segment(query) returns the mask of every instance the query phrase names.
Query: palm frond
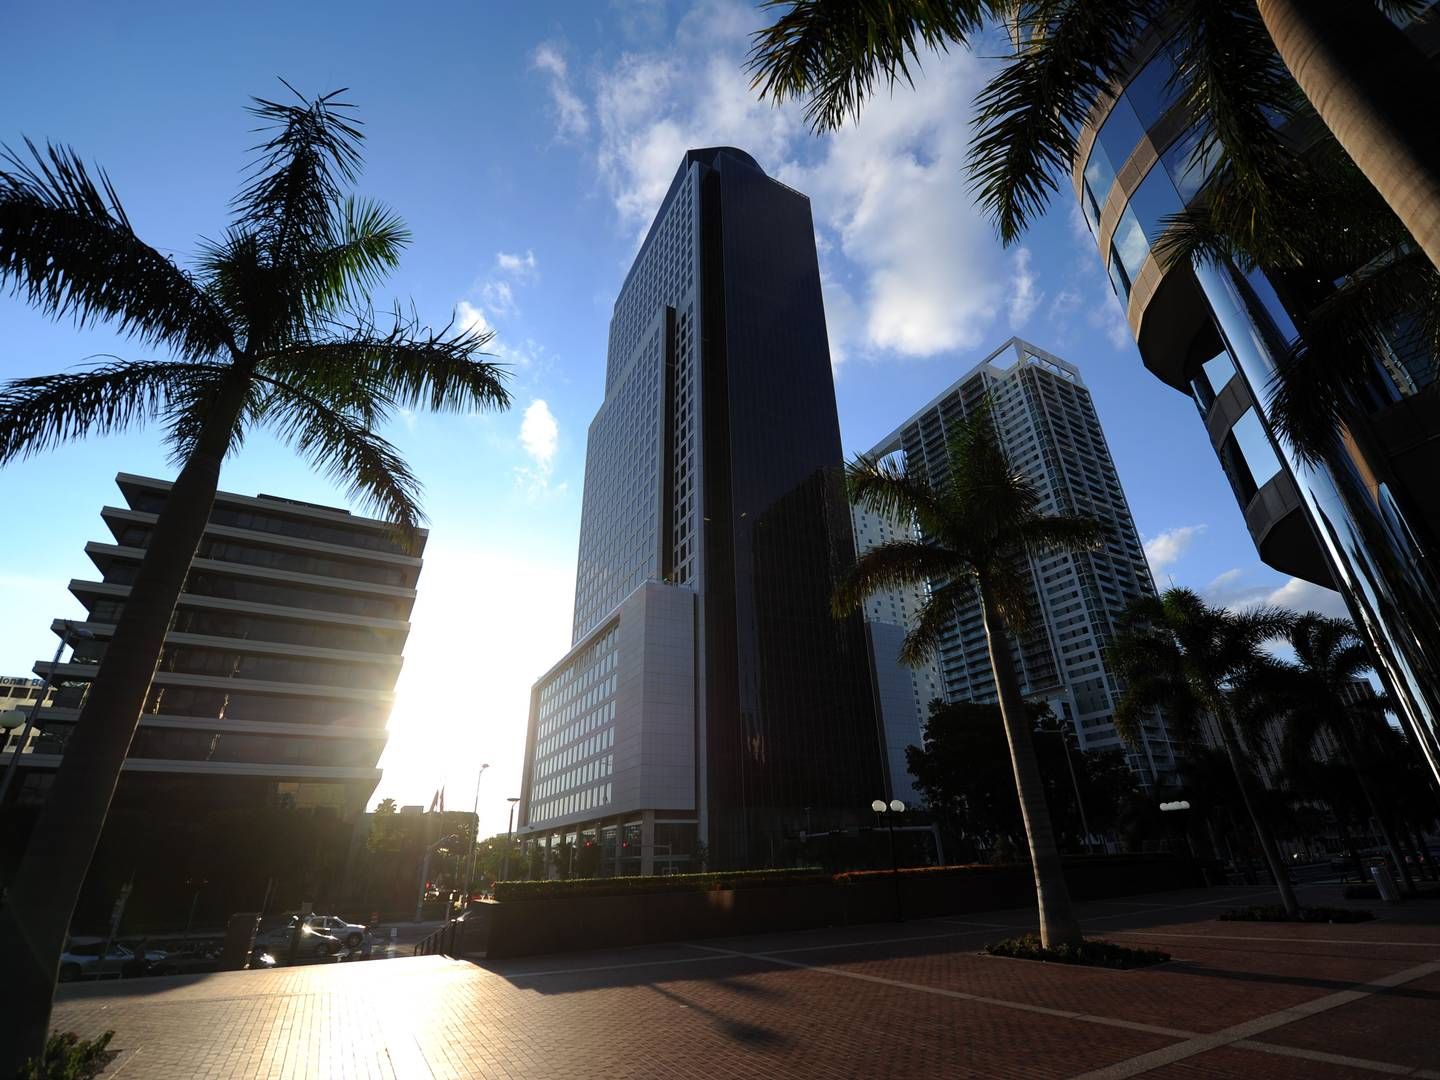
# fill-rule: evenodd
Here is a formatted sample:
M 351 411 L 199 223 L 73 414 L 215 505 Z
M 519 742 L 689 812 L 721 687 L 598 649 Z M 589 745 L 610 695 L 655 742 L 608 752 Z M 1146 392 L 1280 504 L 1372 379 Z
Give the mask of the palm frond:
M 1036 517 L 1022 524 L 1016 529 L 1028 552 L 1037 555 L 1059 552 L 1079 552 L 1093 550 L 1099 545 L 1105 534 L 1105 527 L 1097 520 L 1082 516 L 1052 515 Z
M 947 628 L 951 625 L 956 604 L 962 591 L 974 587 L 968 578 L 931 591 L 917 615 L 916 622 L 903 639 L 899 656 L 900 662 L 911 667 L 919 667 L 938 655 Z
M 223 368 L 216 365 L 177 362 L 112 362 L 85 371 L 13 380 L 0 388 L 0 464 L 24 458 L 75 438 L 121 432 L 167 416 L 176 405 L 204 397 L 204 389 Z
M 1151 0 L 1049 0 L 1018 6 L 1017 26 L 1024 43 L 980 91 L 972 124 L 975 130 L 968 156 L 971 184 L 980 206 L 990 214 L 1005 245 L 1014 242 L 1046 207 L 1072 164 L 1077 147 L 1076 136 L 1096 99 L 1107 92 L 1112 81 L 1121 75 L 1138 27 L 1148 21 L 1157 5 Z
M 102 172 L 96 181 L 73 150 L 48 144 L 44 153 L 28 138 L 29 161 L 7 147 L 0 149 L 0 283 L 52 318 L 74 317 L 80 326 L 109 321 L 121 332 L 151 346 L 164 346 L 185 360 L 198 360 L 219 354 L 231 341 L 226 321 L 191 277 L 136 236 L 108 177 Z
M 398 215 L 376 203 L 347 197 L 332 225 L 332 233 L 325 246 L 306 260 L 307 281 L 305 287 L 315 307 L 321 311 L 330 310 L 361 299 L 399 264 L 401 252 L 409 243 L 410 233 Z
M 349 495 L 393 524 L 400 536 L 413 543 L 414 535 L 424 518 L 419 503 L 421 486 L 396 448 L 383 438 L 368 430 L 363 422 L 298 389 L 273 380 L 265 380 L 271 389 L 256 419 L 275 428 L 277 435 L 329 477 L 345 485 Z
M 256 98 L 249 111 L 261 121 L 260 131 L 272 134 L 252 149 L 255 154 L 246 183 L 233 202 L 236 224 L 262 238 L 275 264 L 293 260 L 297 253 L 312 251 L 325 244 L 334 233 L 334 216 L 342 198 L 342 186 L 358 177 L 362 162 L 360 151 L 363 134 L 347 113 L 354 106 L 340 99 L 344 88 L 309 100 L 286 84 L 297 101 L 286 103 Z
M 1278 127 L 1303 108 L 1303 97 L 1279 57 L 1254 5 L 1215 3 L 1211 0 L 1181 0 L 1177 3 L 1176 84 L 1182 88 L 1181 104 L 1196 121 L 1195 157 L 1211 163 L 1212 176 L 1230 175 L 1233 181 L 1223 186 L 1226 201 L 1213 212 L 1234 237 L 1264 227 L 1264 220 L 1294 190 L 1289 184 L 1300 167 L 1298 155 L 1282 136 Z
M 875 547 L 861 555 L 836 584 L 831 600 L 832 612 L 838 617 L 843 617 L 861 608 L 866 598 L 873 593 L 890 589 L 914 586 L 927 588 L 931 580 L 951 577 L 963 570 L 950 555 L 930 545 L 915 541 L 894 541 Z
M 933 535 L 939 533 L 949 512 L 940 493 L 923 479 L 890 460 L 877 460 L 858 455 L 846 467 L 847 488 L 853 504 L 904 525 L 917 522 L 923 531 Z
M 383 411 L 391 405 L 445 412 L 509 407 L 511 398 L 505 384 L 511 374 L 504 365 L 482 359 L 485 347 L 493 337 L 492 332 L 454 331 L 452 324 L 437 331 L 421 326 L 415 316 L 406 317 L 396 310 L 390 329 L 381 328 L 370 313 L 361 313 L 352 324 L 331 326 L 332 339 L 303 342 L 264 357 L 260 369 L 276 378 L 330 403 L 332 407 L 363 408 L 367 400 Z
M 752 73 L 752 88 L 776 103 L 809 96 L 804 116 L 816 132 L 837 129 L 848 118 L 857 118 L 878 84 L 894 87 L 898 80 L 913 84 L 912 67 L 918 69 L 924 50 L 945 51 L 951 43 L 964 44 L 991 12 L 1007 5 L 979 0 L 766 0 L 761 9 L 785 9 L 772 25 L 754 33 L 747 67 Z

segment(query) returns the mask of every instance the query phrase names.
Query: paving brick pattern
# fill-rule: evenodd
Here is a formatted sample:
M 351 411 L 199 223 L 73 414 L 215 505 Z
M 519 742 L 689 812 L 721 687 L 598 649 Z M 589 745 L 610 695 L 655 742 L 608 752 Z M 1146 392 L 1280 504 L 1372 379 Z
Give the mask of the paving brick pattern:
M 982 943 L 1027 928 L 1032 915 L 1016 912 L 473 964 L 436 957 L 64 987 L 59 996 L 55 1025 L 88 1036 L 113 1028 L 120 1057 L 110 1071 L 124 1080 L 186 1078 L 668 1077 L 819 1078 L 1143 1076 L 1179 1080 L 1213 1077 L 1337 1078 L 1400 1075 L 1440 1078 L 1440 900 L 1385 910 L 1383 922 L 1335 926 L 1223 923 L 1213 917 L 1225 906 L 1265 896 L 1261 890 L 1214 890 L 1084 905 L 1087 934 L 1166 949 L 1176 960 L 1157 968 L 1125 972 L 997 959 L 978 953 Z M 1308 888 L 1308 902 L 1336 902 L 1332 890 Z

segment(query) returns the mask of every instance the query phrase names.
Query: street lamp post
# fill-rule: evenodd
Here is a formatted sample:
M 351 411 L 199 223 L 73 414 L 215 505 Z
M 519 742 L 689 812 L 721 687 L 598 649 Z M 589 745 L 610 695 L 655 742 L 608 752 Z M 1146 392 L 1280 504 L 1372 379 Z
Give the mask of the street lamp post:
M 889 848 L 892 866 L 892 878 L 896 909 L 896 921 L 904 921 L 902 896 L 898 874 L 898 867 L 894 839 L 894 818 L 906 810 L 905 804 L 900 799 L 893 799 L 887 804 L 883 799 L 877 799 L 871 802 L 872 811 L 883 816 L 889 835 Z
M 35 715 L 43 705 L 54 680 L 55 669 L 59 664 L 61 656 L 72 635 L 78 638 L 90 638 L 94 636 L 88 629 L 75 627 L 71 620 L 63 620 L 59 644 L 44 678 L 35 704 L 29 709 L 18 741 L 0 784 L 0 806 L 4 805 L 5 798 L 16 774 L 23 749 L 34 725 Z
M 480 766 L 477 776 L 473 812 L 473 830 L 469 866 L 467 877 L 467 890 L 466 894 L 467 904 L 474 887 L 476 852 L 478 845 L 478 801 L 483 774 L 489 767 L 489 763 L 485 763 Z
M 507 838 L 505 850 L 502 854 L 502 864 L 500 880 L 508 880 L 508 865 L 513 839 L 513 821 L 516 803 L 520 801 L 520 797 L 508 797 L 509 806 L 509 820 L 507 826 Z

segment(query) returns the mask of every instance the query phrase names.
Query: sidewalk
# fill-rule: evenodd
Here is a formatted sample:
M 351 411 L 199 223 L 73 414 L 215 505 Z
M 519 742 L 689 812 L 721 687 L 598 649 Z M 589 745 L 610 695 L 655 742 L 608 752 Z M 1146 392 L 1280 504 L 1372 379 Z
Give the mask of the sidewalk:
M 1230 888 L 1082 905 L 1087 934 L 1168 950 L 1175 958 L 1161 967 L 1124 972 L 992 958 L 978 953 L 982 943 L 1029 928 L 1028 911 L 729 939 L 476 965 L 433 957 L 312 968 L 169 978 L 62 988 L 55 1025 L 89 1036 L 113 1027 L 121 1057 L 104 1076 L 140 1077 L 863 1077 L 1222 1077 L 1342 1078 L 1392 1075 L 1440 1078 L 1440 901 L 1374 909 L 1382 919 L 1367 924 L 1313 925 L 1217 922 L 1219 910 L 1268 898 L 1265 890 Z M 1303 887 L 1303 902 L 1339 904 L 1335 888 Z

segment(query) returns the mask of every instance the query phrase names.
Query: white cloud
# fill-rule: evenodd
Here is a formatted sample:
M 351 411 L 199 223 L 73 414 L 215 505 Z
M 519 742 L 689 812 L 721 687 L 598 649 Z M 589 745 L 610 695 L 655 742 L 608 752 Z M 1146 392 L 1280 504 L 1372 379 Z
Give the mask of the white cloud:
M 926 57 L 915 87 L 877 94 L 860 122 L 820 139 L 811 136 L 798 103 L 777 107 L 757 99 L 744 66 L 755 9 L 725 0 L 704 0 L 681 21 L 671 40 L 649 52 L 629 52 L 595 76 L 593 115 L 597 131 L 596 162 L 622 224 L 639 238 L 647 228 L 687 148 L 728 144 L 743 147 L 773 176 L 810 196 L 819 237 L 828 314 L 851 313 L 845 323 L 830 323 L 832 354 L 842 358 L 854 352 L 927 356 L 981 344 L 991 336 L 997 319 L 1008 314 L 1027 318 L 1039 300 L 1032 281 L 1011 311 L 1005 285 L 1014 266 L 997 246 L 968 189 L 965 164 L 972 99 L 987 63 L 962 50 Z M 1026 256 L 1016 256 L 1020 271 L 1027 271 Z
M 523 280 L 531 280 L 538 272 L 538 262 L 532 250 L 528 250 L 522 255 L 517 253 L 497 252 L 496 263 L 500 271 Z
M 1100 306 L 1091 312 L 1087 320 L 1092 327 L 1102 331 L 1115 349 L 1120 350 L 1133 346 L 1134 342 L 1125 311 L 1109 283 L 1106 281 L 1101 285 L 1102 295 Z
M 467 301 L 461 300 L 456 307 L 455 318 L 460 331 L 481 334 L 489 332 L 493 334 L 493 328 L 487 319 L 484 312 Z
M 542 43 L 535 51 L 532 57 L 532 66 L 547 76 L 552 104 L 556 113 L 557 135 L 562 139 L 579 139 L 589 132 L 590 124 L 588 112 L 584 103 L 571 86 L 567 62 L 557 47 L 550 43 Z
M 1183 556 L 1198 536 L 1206 530 L 1207 526 L 1202 524 L 1177 527 L 1167 530 L 1145 541 L 1143 547 L 1153 573 L 1158 579 Z
M 1239 568 L 1232 568 L 1221 573 L 1204 588 L 1203 593 L 1211 603 L 1242 609 L 1264 605 L 1282 608 L 1299 613 L 1314 611 L 1333 617 L 1349 617 L 1342 598 L 1338 592 L 1292 576 L 1277 587 L 1272 580 L 1258 583 L 1251 580 L 1253 574 L 1258 573 L 1270 577 L 1271 573 L 1267 568 L 1256 567 L 1249 571 Z
M 1031 254 L 1028 248 L 1017 249 L 1012 259 L 1012 273 L 1010 283 L 1010 295 L 1007 306 L 1009 324 L 1012 330 L 1021 331 L 1045 295 L 1036 288 L 1037 278 L 1030 268 Z
M 1271 592 L 1266 599 L 1267 603 L 1303 613 L 1315 610 L 1323 615 L 1340 618 L 1349 618 L 1349 613 L 1341 596 L 1337 591 L 1323 587 L 1297 577 L 1291 577 L 1285 584 Z
M 546 401 L 536 398 L 524 411 L 519 434 L 520 445 L 531 460 L 531 465 L 516 468 L 517 484 L 528 489 L 532 497 L 550 490 L 550 479 L 558 446 L 559 426 Z M 557 491 L 565 490 L 561 484 Z
M 559 427 L 545 399 L 535 399 L 524 411 L 519 437 L 523 448 L 538 466 L 548 470 L 552 465 L 558 443 Z
M 486 280 L 481 287 L 481 296 L 489 308 L 498 313 L 510 314 L 515 312 L 514 292 L 511 285 L 504 280 Z

